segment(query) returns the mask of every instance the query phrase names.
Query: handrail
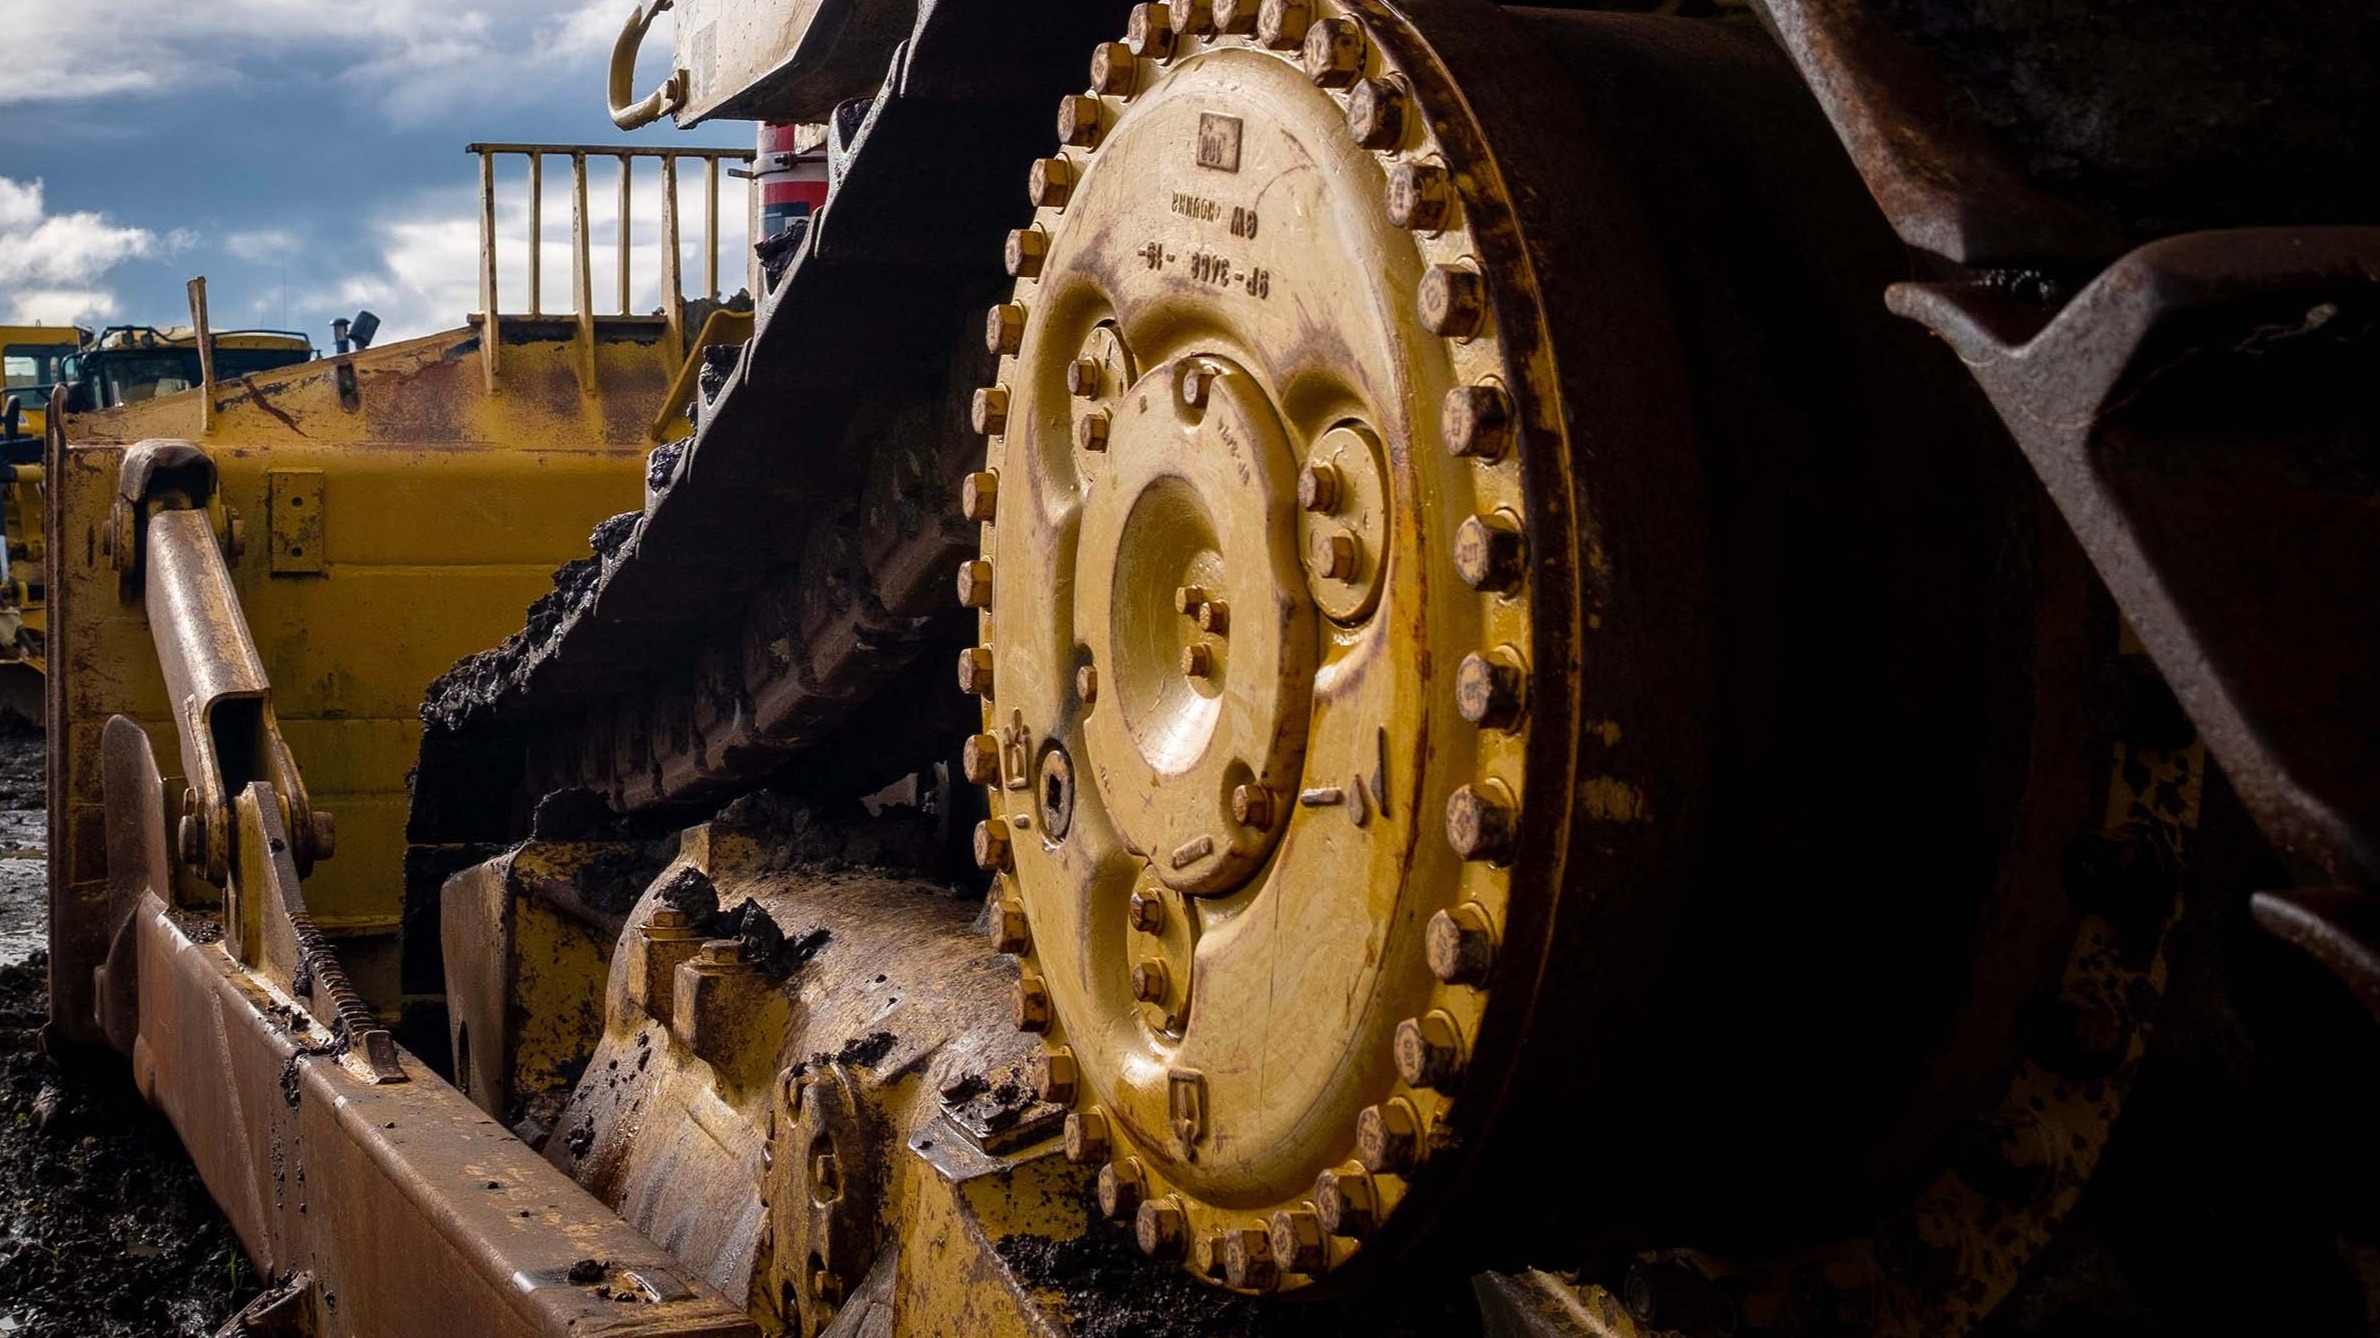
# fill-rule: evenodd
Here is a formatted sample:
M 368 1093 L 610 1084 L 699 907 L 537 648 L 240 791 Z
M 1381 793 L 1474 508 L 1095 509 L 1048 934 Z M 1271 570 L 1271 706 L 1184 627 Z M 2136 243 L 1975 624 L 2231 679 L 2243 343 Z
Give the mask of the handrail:
M 578 321 L 584 382 L 592 388 L 595 309 L 588 171 L 589 158 L 613 159 L 618 165 L 617 314 L 630 316 L 634 235 L 632 208 L 635 160 L 648 158 L 660 162 L 660 304 L 672 359 L 683 359 L 687 340 L 678 183 L 680 161 L 694 160 L 703 163 L 704 228 L 704 298 L 715 305 L 720 299 L 720 163 L 750 164 L 754 150 L 700 147 L 580 145 L 482 142 L 465 147 L 480 162 L 481 310 L 483 370 L 491 392 L 498 378 L 502 323 L 507 320 L 548 318 L 544 300 L 543 243 L 545 159 L 569 159 L 572 218 L 572 305 L 568 313 Z M 502 312 L 498 265 L 497 159 L 508 155 L 528 159 L 529 224 L 528 311 Z M 746 187 L 747 238 L 752 230 L 759 192 Z M 747 289 L 757 285 L 756 258 L 746 255 Z
M 615 125 L 623 131 L 638 129 L 685 105 L 689 81 L 684 69 L 674 69 L 659 89 L 632 103 L 636 61 L 644 38 L 656 16 L 671 9 L 675 0 L 643 0 L 630 15 L 614 47 L 609 70 L 608 91 L 609 112 Z

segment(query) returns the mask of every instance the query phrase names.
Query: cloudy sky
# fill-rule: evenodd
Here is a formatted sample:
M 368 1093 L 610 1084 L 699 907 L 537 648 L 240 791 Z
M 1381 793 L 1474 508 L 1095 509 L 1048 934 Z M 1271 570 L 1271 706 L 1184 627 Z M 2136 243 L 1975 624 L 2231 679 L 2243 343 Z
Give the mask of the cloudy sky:
M 187 324 L 186 278 L 207 275 L 215 325 L 295 327 L 327 346 L 329 320 L 367 306 L 384 318 L 383 343 L 458 325 L 477 304 L 477 165 L 462 149 L 470 141 L 620 143 L 602 107 L 608 51 L 632 0 L 267 0 L 0 0 L 0 33 L 11 56 L 0 79 L 0 322 Z M 544 217 L 547 306 L 569 309 L 567 167 L 549 163 Z M 641 180 L 632 206 L 636 309 L 652 309 L 658 181 Z M 683 133 L 663 124 L 636 139 L 750 147 L 753 127 L 732 121 Z M 603 163 L 593 168 L 591 221 L 600 247 L 616 239 L 616 179 Z M 526 238 L 525 169 L 515 159 L 499 189 L 504 239 Z M 668 18 L 650 34 L 640 90 L 667 69 Z M 519 310 L 525 245 L 507 256 L 505 310 Z M 740 248 L 741 182 L 731 182 L 721 241 Z M 612 266 L 595 264 L 599 311 L 616 305 Z M 688 237 L 683 259 L 699 276 L 699 240 Z M 700 219 L 698 195 L 680 185 L 688 219 Z M 728 288 L 740 286 L 740 259 L 723 264 Z

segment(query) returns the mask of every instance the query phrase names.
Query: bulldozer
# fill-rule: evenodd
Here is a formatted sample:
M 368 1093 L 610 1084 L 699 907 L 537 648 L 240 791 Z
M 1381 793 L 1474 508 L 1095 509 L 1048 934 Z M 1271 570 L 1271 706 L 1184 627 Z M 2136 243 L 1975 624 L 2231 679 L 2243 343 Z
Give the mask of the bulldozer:
M 755 120 L 772 155 L 622 144 L 472 146 L 482 178 L 480 307 L 457 331 L 48 423 L 52 1047 L 131 1070 L 274 1285 L 232 1331 L 334 1335 L 1833 1334 L 2368 1330 L 2380 1290 L 2380 1179 L 2369 1136 L 2380 1005 L 2380 680 L 2380 220 L 2369 5 L 2024 7 L 1815 0 L 1504 7 L 1477 0 L 1201 0 L 1001 6 L 976 0 L 638 0 L 605 90 L 617 125 Z M 821 189 L 743 257 L 751 309 L 719 312 L 721 169 L 791 177 Z M 657 314 L 631 314 L 631 168 L 662 174 Z M 599 313 L 589 162 L 619 180 L 617 308 Z M 546 170 L 568 174 L 571 309 L 545 309 Z M 531 241 L 507 271 L 498 190 L 526 167 Z M 700 171 L 702 286 L 690 294 L 680 170 Z M 668 13 L 671 72 L 640 97 L 636 57 Z

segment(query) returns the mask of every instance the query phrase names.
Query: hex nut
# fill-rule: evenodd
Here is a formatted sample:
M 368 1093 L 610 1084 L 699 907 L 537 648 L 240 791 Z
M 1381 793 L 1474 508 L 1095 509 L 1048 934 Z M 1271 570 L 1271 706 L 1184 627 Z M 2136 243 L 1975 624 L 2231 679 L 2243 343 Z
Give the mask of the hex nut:
M 1311 1275 L 1323 1272 L 1329 1263 L 1326 1237 L 1316 1212 L 1310 1206 L 1276 1211 L 1268 1222 L 1271 1253 L 1278 1267 L 1287 1272 Z
M 1455 1020 L 1443 1010 L 1433 1010 L 1418 1018 L 1409 1018 L 1399 1024 L 1394 1035 L 1394 1056 L 1399 1075 L 1412 1087 L 1444 1090 L 1455 1085 L 1462 1072 L 1462 1044 Z
M 1182 649 L 1180 656 L 1181 673 L 1190 678 L 1205 679 L 1212 675 L 1214 667 L 1212 647 L 1203 642 L 1193 642 Z
M 1467 338 L 1477 334 L 1485 319 L 1485 284 L 1478 273 L 1459 266 L 1435 265 L 1426 270 L 1418 288 L 1417 304 L 1420 323 L 1431 333 L 1450 338 Z
M 1450 214 L 1454 197 L 1450 179 L 1444 167 L 1429 163 L 1408 162 L 1395 164 L 1388 170 L 1385 191 L 1385 207 L 1392 225 L 1409 230 L 1429 232 L 1442 230 Z
M 1317 1180 L 1314 1199 L 1317 1218 L 1324 1230 L 1333 1235 L 1361 1238 L 1377 1227 L 1379 1204 L 1377 1186 L 1363 1164 L 1351 1162 L 1321 1173 Z
M 1184 406 L 1203 410 L 1208 401 L 1210 389 L 1218 374 L 1212 368 L 1196 362 L 1184 363 L 1178 382 L 1179 395 Z
M 1005 386 L 994 386 L 977 389 L 971 403 L 971 424 L 977 433 L 988 436 L 1000 435 L 1005 432 L 1009 401 L 1009 392 Z
M 1074 444 L 1077 449 L 1091 453 L 1104 452 L 1107 448 L 1110 429 L 1110 415 L 1104 410 L 1091 410 L 1076 420 L 1074 431 Z
M 1177 588 L 1173 598 L 1173 605 L 1177 612 L 1186 616 L 1193 615 L 1198 608 L 1207 601 L 1207 593 L 1203 587 L 1192 585 L 1186 585 Z
M 1110 1149 L 1109 1128 L 1106 1116 L 1098 1108 L 1069 1114 L 1064 1120 L 1062 1142 L 1066 1158 L 1072 1164 L 1085 1165 L 1106 1160 Z
M 1449 795 L 1445 812 L 1445 831 L 1450 846 L 1465 860 L 1508 863 L 1517 841 L 1518 812 L 1501 783 L 1490 781 L 1481 785 L 1462 785 Z
M 1260 0 L 1212 0 L 1212 23 L 1218 33 L 1233 35 L 1253 33 L 1257 25 Z
M 956 577 L 957 598 L 962 607 L 979 610 L 988 610 L 992 604 L 993 572 L 992 563 L 983 558 L 962 562 Z
M 961 692 L 988 698 L 992 692 L 993 658 L 989 648 L 978 646 L 963 649 L 957 661 L 957 679 Z
M 1458 526 L 1453 545 L 1452 559 L 1458 575 L 1470 588 L 1485 593 L 1506 593 L 1516 588 L 1523 578 L 1525 553 L 1522 533 L 1516 521 L 1504 512 L 1468 517 Z
M 1012 302 L 996 304 L 988 309 L 985 328 L 987 351 L 995 356 L 1013 354 L 1018 351 L 1025 324 L 1026 314 L 1024 307 Z
M 1430 970 L 1439 980 L 1451 984 L 1476 985 L 1486 980 L 1492 967 L 1495 943 L 1493 929 L 1485 910 L 1473 902 L 1437 912 L 1425 927 L 1425 956 Z
M 1048 237 L 1047 232 L 1037 226 L 1009 231 L 1004 248 L 1004 259 L 1007 273 L 1014 278 L 1032 278 L 1038 276 L 1047 253 Z
M 1012 955 L 1021 955 L 1028 951 L 1030 946 L 1029 922 L 1022 901 L 1005 896 L 992 907 L 989 915 L 991 944 L 995 952 Z
M 1095 398 L 1099 392 L 1103 380 L 1100 362 L 1091 358 L 1076 358 L 1069 363 L 1066 373 L 1066 383 L 1070 395 L 1079 398 Z
M 1078 667 L 1075 677 L 1075 684 L 1077 696 L 1084 706 L 1088 707 L 1096 701 L 1098 694 L 1098 671 L 1094 665 L 1086 664 Z
M 1266 1292 L 1278 1286 L 1279 1270 L 1272 1256 L 1269 1226 L 1261 1224 L 1226 1229 L 1224 1233 L 1225 1257 L 1225 1276 L 1231 1286 L 1245 1291 Z
M 1070 1047 L 1052 1046 L 1039 1053 L 1033 1062 L 1035 1085 L 1041 1101 L 1063 1106 L 1073 1105 L 1079 1091 L 1079 1068 Z
M 1322 88 L 1344 88 L 1354 83 L 1360 75 L 1364 58 L 1364 38 L 1360 26 L 1351 19 L 1333 17 L 1314 22 L 1304 34 L 1301 53 L 1303 66 L 1310 80 Z
M 1137 1159 L 1128 1157 L 1102 1166 L 1096 1181 L 1096 1196 L 1102 1215 L 1112 1220 L 1131 1220 L 1135 1218 L 1144 1196 L 1146 1181 Z
M 1413 1105 L 1406 1098 L 1398 1097 L 1363 1110 L 1358 1116 L 1356 1134 L 1358 1158 L 1364 1168 L 1374 1174 L 1404 1174 L 1414 1167 L 1420 1144 L 1421 1121 Z
M 993 470 L 973 471 L 963 480 L 961 490 L 961 506 L 963 517 L 971 523 L 986 524 L 995 522 L 997 513 L 998 475 Z
M 1046 1032 L 1053 1019 L 1052 1003 L 1045 983 L 1041 977 L 1029 974 L 1020 976 L 1015 998 L 1015 1020 L 1018 1030 L 1035 1033 Z
M 1514 648 L 1498 647 L 1486 652 L 1472 652 L 1458 666 L 1455 685 L 1458 710 L 1467 721 L 1483 728 L 1509 732 L 1518 724 L 1526 705 L 1526 673 Z
M 1514 406 L 1510 394 L 1500 386 L 1487 384 L 1458 387 L 1448 392 L 1442 404 L 1441 429 L 1449 453 L 1492 462 L 1502 459 L 1510 450 L 1513 439 Z
M 1195 612 L 1196 625 L 1203 631 L 1215 635 L 1223 635 L 1229 631 L 1229 608 L 1224 601 L 1210 599 L 1199 604 Z
M 1360 147 L 1377 151 L 1393 149 L 1403 137 L 1405 118 L 1405 101 L 1403 93 L 1395 85 L 1383 80 L 1362 80 L 1354 84 L 1349 93 L 1346 112 L 1350 134 Z
M 980 821 L 975 825 L 972 845 L 975 859 L 979 867 L 988 872 L 1003 872 L 1013 868 L 1013 847 L 1005 821 L 994 818 Z
M 1143 1201 L 1135 1216 L 1135 1238 L 1140 1250 L 1151 1258 L 1168 1261 L 1179 1261 L 1185 1256 L 1187 1241 L 1187 1217 L 1177 1196 L 1169 1196 Z

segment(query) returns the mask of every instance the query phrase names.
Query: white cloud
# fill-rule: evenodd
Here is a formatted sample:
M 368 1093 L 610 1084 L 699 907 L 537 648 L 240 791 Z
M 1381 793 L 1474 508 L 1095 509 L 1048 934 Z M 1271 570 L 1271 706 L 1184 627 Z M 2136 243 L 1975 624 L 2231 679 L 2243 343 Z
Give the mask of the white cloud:
M 233 232 L 223 237 L 223 249 L 236 258 L 253 263 L 262 263 L 288 257 L 300 247 L 299 239 L 288 230 L 277 227 Z
M 382 343 L 459 327 L 481 307 L 479 209 L 474 191 L 428 191 L 375 226 L 378 271 L 349 279 L 332 292 L 308 295 L 301 308 L 346 311 L 369 306 L 383 321 Z M 548 160 L 540 226 L 541 310 L 550 316 L 575 313 L 570 168 L 567 158 Z M 529 206 L 525 166 L 514 157 L 499 180 L 497 230 L 499 308 L 510 316 L 530 309 L 528 262 Z M 662 259 L 659 168 L 641 159 L 631 190 L 629 311 L 646 315 L 659 308 Z M 590 275 L 595 313 L 608 316 L 621 310 L 618 282 L 619 213 L 616 168 L 600 159 L 589 166 Z M 703 178 L 699 163 L 682 163 L 678 182 L 681 290 L 696 299 L 704 295 Z M 723 298 L 746 287 L 747 225 L 745 184 L 722 174 L 718 265 Z
M 0 104 L 119 98 L 273 79 L 273 68 L 295 59 L 332 77 L 356 97 L 402 125 L 465 108 L 553 98 L 553 81 L 566 76 L 589 102 L 601 95 L 599 56 L 626 18 L 626 0 L 514 0 L 492 7 L 479 0 L 374 0 L 367 4 L 324 4 L 317 0 L 121 0 L 108 4 L 17 4 L 10 7 L 9 38 L 13 50 L 41 52 L 42 57 L 0 84 Z M 651 33 L 646 47 L 657 59 L 669 41 L 666 30 Z
M 104 320 L 119 308 L 114 294 L 102 282 L 109 271 L 128 260 L 155 255 L 187 244 L 189 235 L 177 232 L 162 239 L 148 229 L 120 225 L 99 212 L 48 213 L 41 180 L 21 181 L 0 176 L 0 308 L 12 322 L 58 324 Z

